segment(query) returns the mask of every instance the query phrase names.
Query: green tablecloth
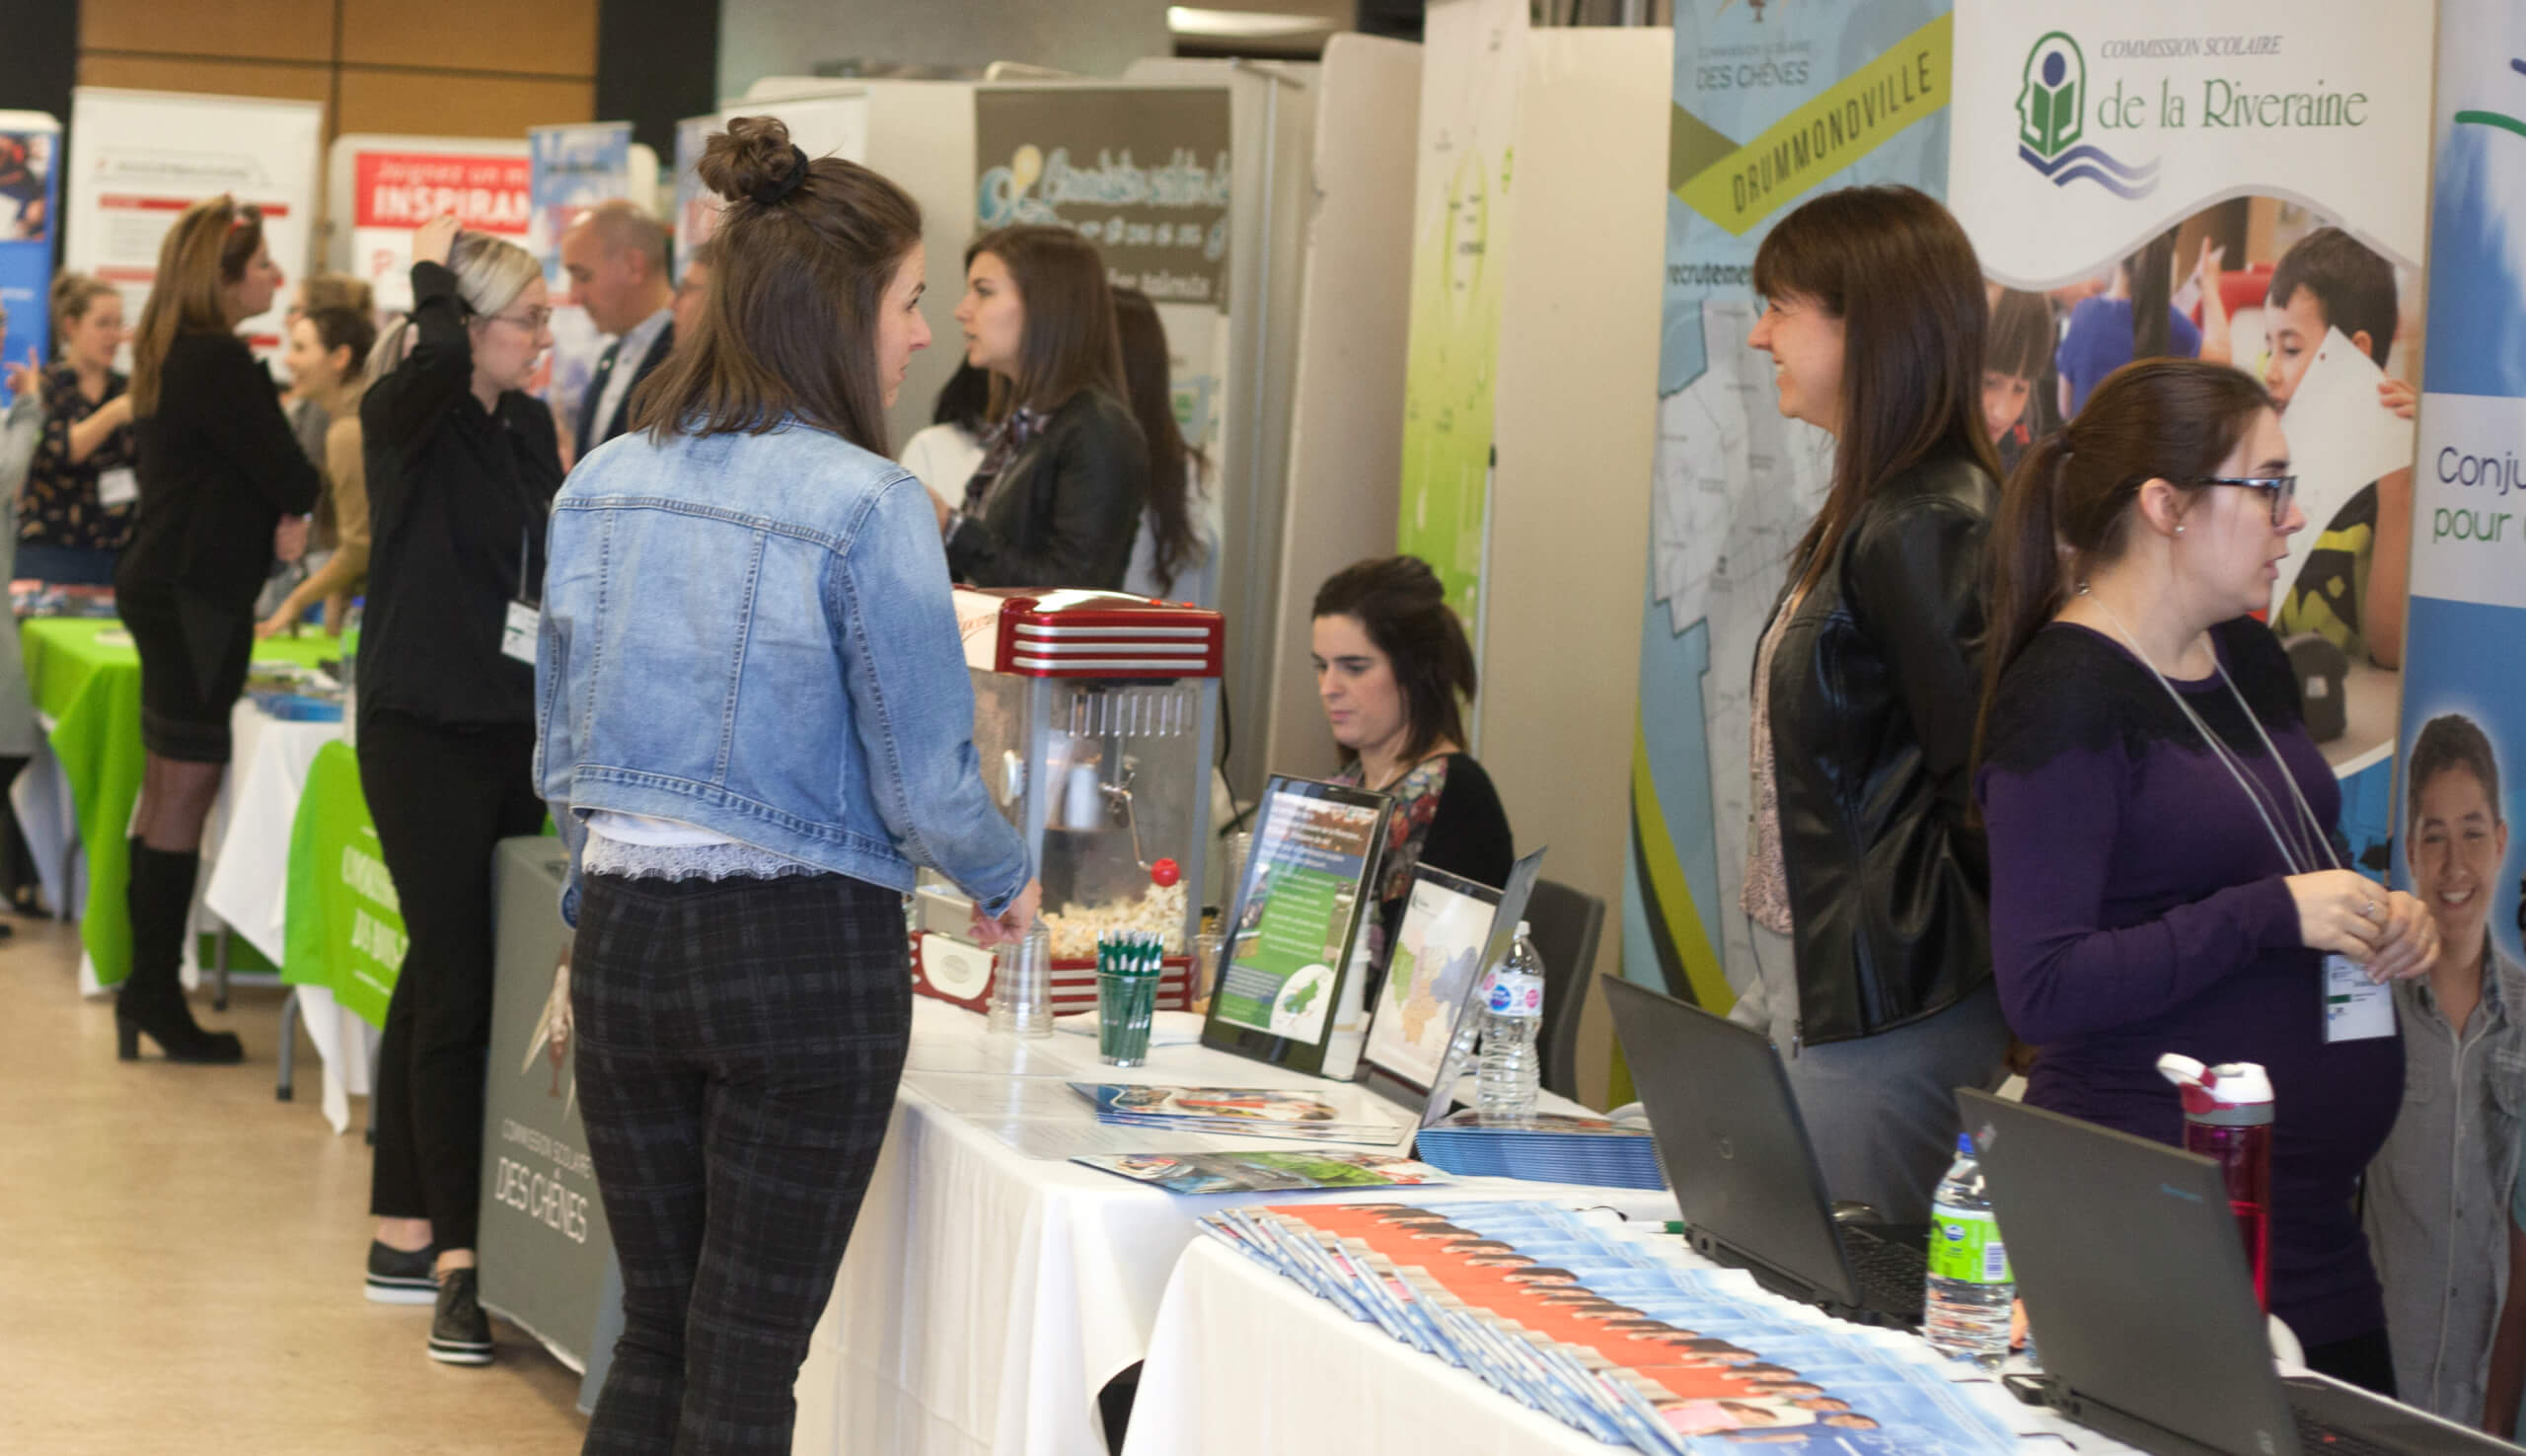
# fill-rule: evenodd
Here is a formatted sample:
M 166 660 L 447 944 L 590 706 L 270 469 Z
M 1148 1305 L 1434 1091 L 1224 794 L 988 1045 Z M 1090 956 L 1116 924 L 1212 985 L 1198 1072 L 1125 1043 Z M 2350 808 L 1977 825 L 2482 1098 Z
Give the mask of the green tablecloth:
M 364 798 L 354 750 L 346 743 L 326 744 L 311 764 L 294 823 L 288 856 L 283 979 L 290 983 L 329 987 L 337 1003 L 382 1030 L 405 951 L 406 934 L 398 901 Z
M 78 836 L 86 858 L 88 893 L 80 933 L 102 983 L 116 984 L 128 974 L 130 945 L 125 894 L 128 871 L 127 832 L 143 776 L 138 657 L 117 620 L 92 619 L 36 619 L 20 625 L 25 667 L 37 708 L 55 723 L 48 740 L 70 786 Z M 317 635 L 259 643 L 254 657 L 311 665 L 346 653 L 345 640 Z

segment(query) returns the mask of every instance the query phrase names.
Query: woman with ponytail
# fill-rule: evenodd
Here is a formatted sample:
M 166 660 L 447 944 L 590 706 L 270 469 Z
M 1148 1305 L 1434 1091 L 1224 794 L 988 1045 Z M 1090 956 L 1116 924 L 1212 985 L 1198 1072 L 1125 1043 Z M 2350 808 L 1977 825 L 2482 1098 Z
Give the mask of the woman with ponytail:
M 2272 631 L 2249 615 L 2268 605 L 2290 534 L 2303 528 L 2280 423 L 2263 387 L 2227 366 L 2149 359 L 2105 379 L 2076 419 L 2031 451 L 2009 481 L 1993 534 L 1989 645 L 1975 786 L 1990 845 L 1992 956 L 2010 1026 L 2037 1050 L 2028 1102 L 2172 1144 L 2182 1137 L 2180 1098 L 2154 1067 L 2161 1054 L 2263 1064 L 2276 1093 L 2269 1298 L 2319 1370 L 2390 1395 L 2395 1387 L 2379 1288 L 2354 1204 L 2358 1179 L 2394 1125 L 2405 1074 L 2396 1037 L 2329 1041 L 2327 956 L 2345 958 L 2372 982 L 2426 974 L 2438 949 L 2433 919 L 2419 902 L 2343 868 L 2338 845 L 2339 783 L 2302 726 L 2296 680 Z
M 1988 984 L 1982 841 L 1970 819 L 1968 779 L 1983 547 L 1998 471 L 1979 403 L 1987 305 L 1977 261 L 1962 228 L 1939 204 L 1911 188 L 1879 186 L 1826 193 L 1792 212 L 1765 238 L 1754 262 L 1754 287 L 1767 304 L 1749 341 L 1774 359 L 1780 410 L 1834 437 L 1831 487 L 1789 561 L 1790 580 L 1758 646 L 1754 672 L 1749 842 L 1741 902 L 1758 970 L 1731 1018 L 1767 1034 L 1780 1051 L 1833 1196 L 1871 1203 L 1893 1222 L 1927 1222 L 1930 1196 L 1955 1149 L 1954 1086 L 1991 1081 L 2008 1040 Z
M 129 846 L 130 974 L 117 998 L 118 1053 L 131 1060 L 143 1034 L 175 1061 L 233 1062 L 243 1058 L 238 1039 L 197 1026 L 178 983 L 204 828 L 231 754 L 230 719 L 255 642 L 253 609 L 269 569 L 280 519 L 312 510 L 323 483 L 283 415 L 271 377 L 234 330 L 268 309 L 284 278 L 265 248 L 260 210 L 222 194 L 189 205 L 167 233 L 134 341 L 130 396 L 137 451 L 138 510 L 114 577 L 118 612 L 140 657 L 145 771 Z
M 372 1300 L 436 1304 L 425 1351 L 440 1362 L 481 1365 L 492 1357 L 491 1334 L 475 1297 L 474 1256 L 492 983 L 491 860 L 498 839 L 538 832 L 545 812 L 534 790 L 532 631 L 511 626 L 540 598 L 546 517 L 562 473 L 551 410 L 524 391 L 552 335 L 543 268 L 525 250 L 441 216 L 417 230 L 410 271 L 414 308 L 376 341 L 358 409 L 370 515 L 369 584 L 357 665 L 357 748 L 362 785 L 409 936 L 380 1049 L 371 1210 L 380 1220 L 366 1274 Z
M 920 209 L 895 183 L 848 160 L 810 159 L 776 118 L 737 117 L 708 139 L 697 175 L 725 201 L 698 326 L 632 397 L 633 428 L 581 461 L 556 505 L 538 661 L 541 786 L 572 856 L 562 912 L 576 927 L 569 979 L 580 1107 L 623 1276 L 624 1328 L 583 1447 L 589 1453 L 784 1453 L 791 1449 L 795 1381 L 878 1157 L 908 1046 L 913 1002 L 901 898 L 928 865 L 964 888 L 986 943 L 1024 934 L 1039 903 L 1024 844 L 990 800 L 971 739 L 975 709 L 935 512 L 922 482 L 887 459 L 885 420 L 914 351 L 926 345 Z

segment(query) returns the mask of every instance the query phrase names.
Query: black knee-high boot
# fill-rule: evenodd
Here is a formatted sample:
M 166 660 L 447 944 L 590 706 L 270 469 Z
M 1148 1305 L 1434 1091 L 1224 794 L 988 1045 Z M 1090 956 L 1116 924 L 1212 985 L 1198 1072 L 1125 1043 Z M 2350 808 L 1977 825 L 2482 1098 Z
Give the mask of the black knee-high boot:
M 199 863 L 198 852 L 156 851 L 135 837 L 130 841 L 130 869 L 126 896 L 132 944 L 130 973 L 117 997 L 116 1014 L 119 1057 L 135 1060 L 142 1033 L 159 1045 L 171 1062 L 234 1063 L 243 1060 L 242 1045 L 232 1033 L 206 1031 L 195 1022 L 180 983 L 181 962 Z

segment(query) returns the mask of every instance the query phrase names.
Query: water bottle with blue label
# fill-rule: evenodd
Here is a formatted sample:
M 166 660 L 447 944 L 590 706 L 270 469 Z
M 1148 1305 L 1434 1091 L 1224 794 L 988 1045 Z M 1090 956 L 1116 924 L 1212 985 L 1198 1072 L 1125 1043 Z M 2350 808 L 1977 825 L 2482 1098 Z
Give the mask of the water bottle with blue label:
M 1533 1115 L 1540 1085 L 1539 1031 L 1544 989 L 1544 967 L 1530 941 L 1528 924 L 1521 921 L 1510 952 L 1493 975 L 1485 993 L 1476 1083 L 1476 1109 L 1483 1117 L 1525 1118 Z

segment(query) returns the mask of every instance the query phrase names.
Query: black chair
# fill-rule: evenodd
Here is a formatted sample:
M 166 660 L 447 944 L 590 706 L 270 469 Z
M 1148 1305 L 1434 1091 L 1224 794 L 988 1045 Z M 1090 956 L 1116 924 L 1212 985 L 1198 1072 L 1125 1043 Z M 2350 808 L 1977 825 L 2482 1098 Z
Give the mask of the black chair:
M 1525 912 L 1533 945 L 1544 965 L 1546 985 L 1540 1038 L 1542 1085 L 1551 1092 L 1575 1100 L 1577 1096 L 1576 1058 L 1578 1034 L 1584 1002 L 1595 978 L 1596 961 L 1606 912 L 1605 901 L 1555 881 L 1539 880 L 1532 890 Z

